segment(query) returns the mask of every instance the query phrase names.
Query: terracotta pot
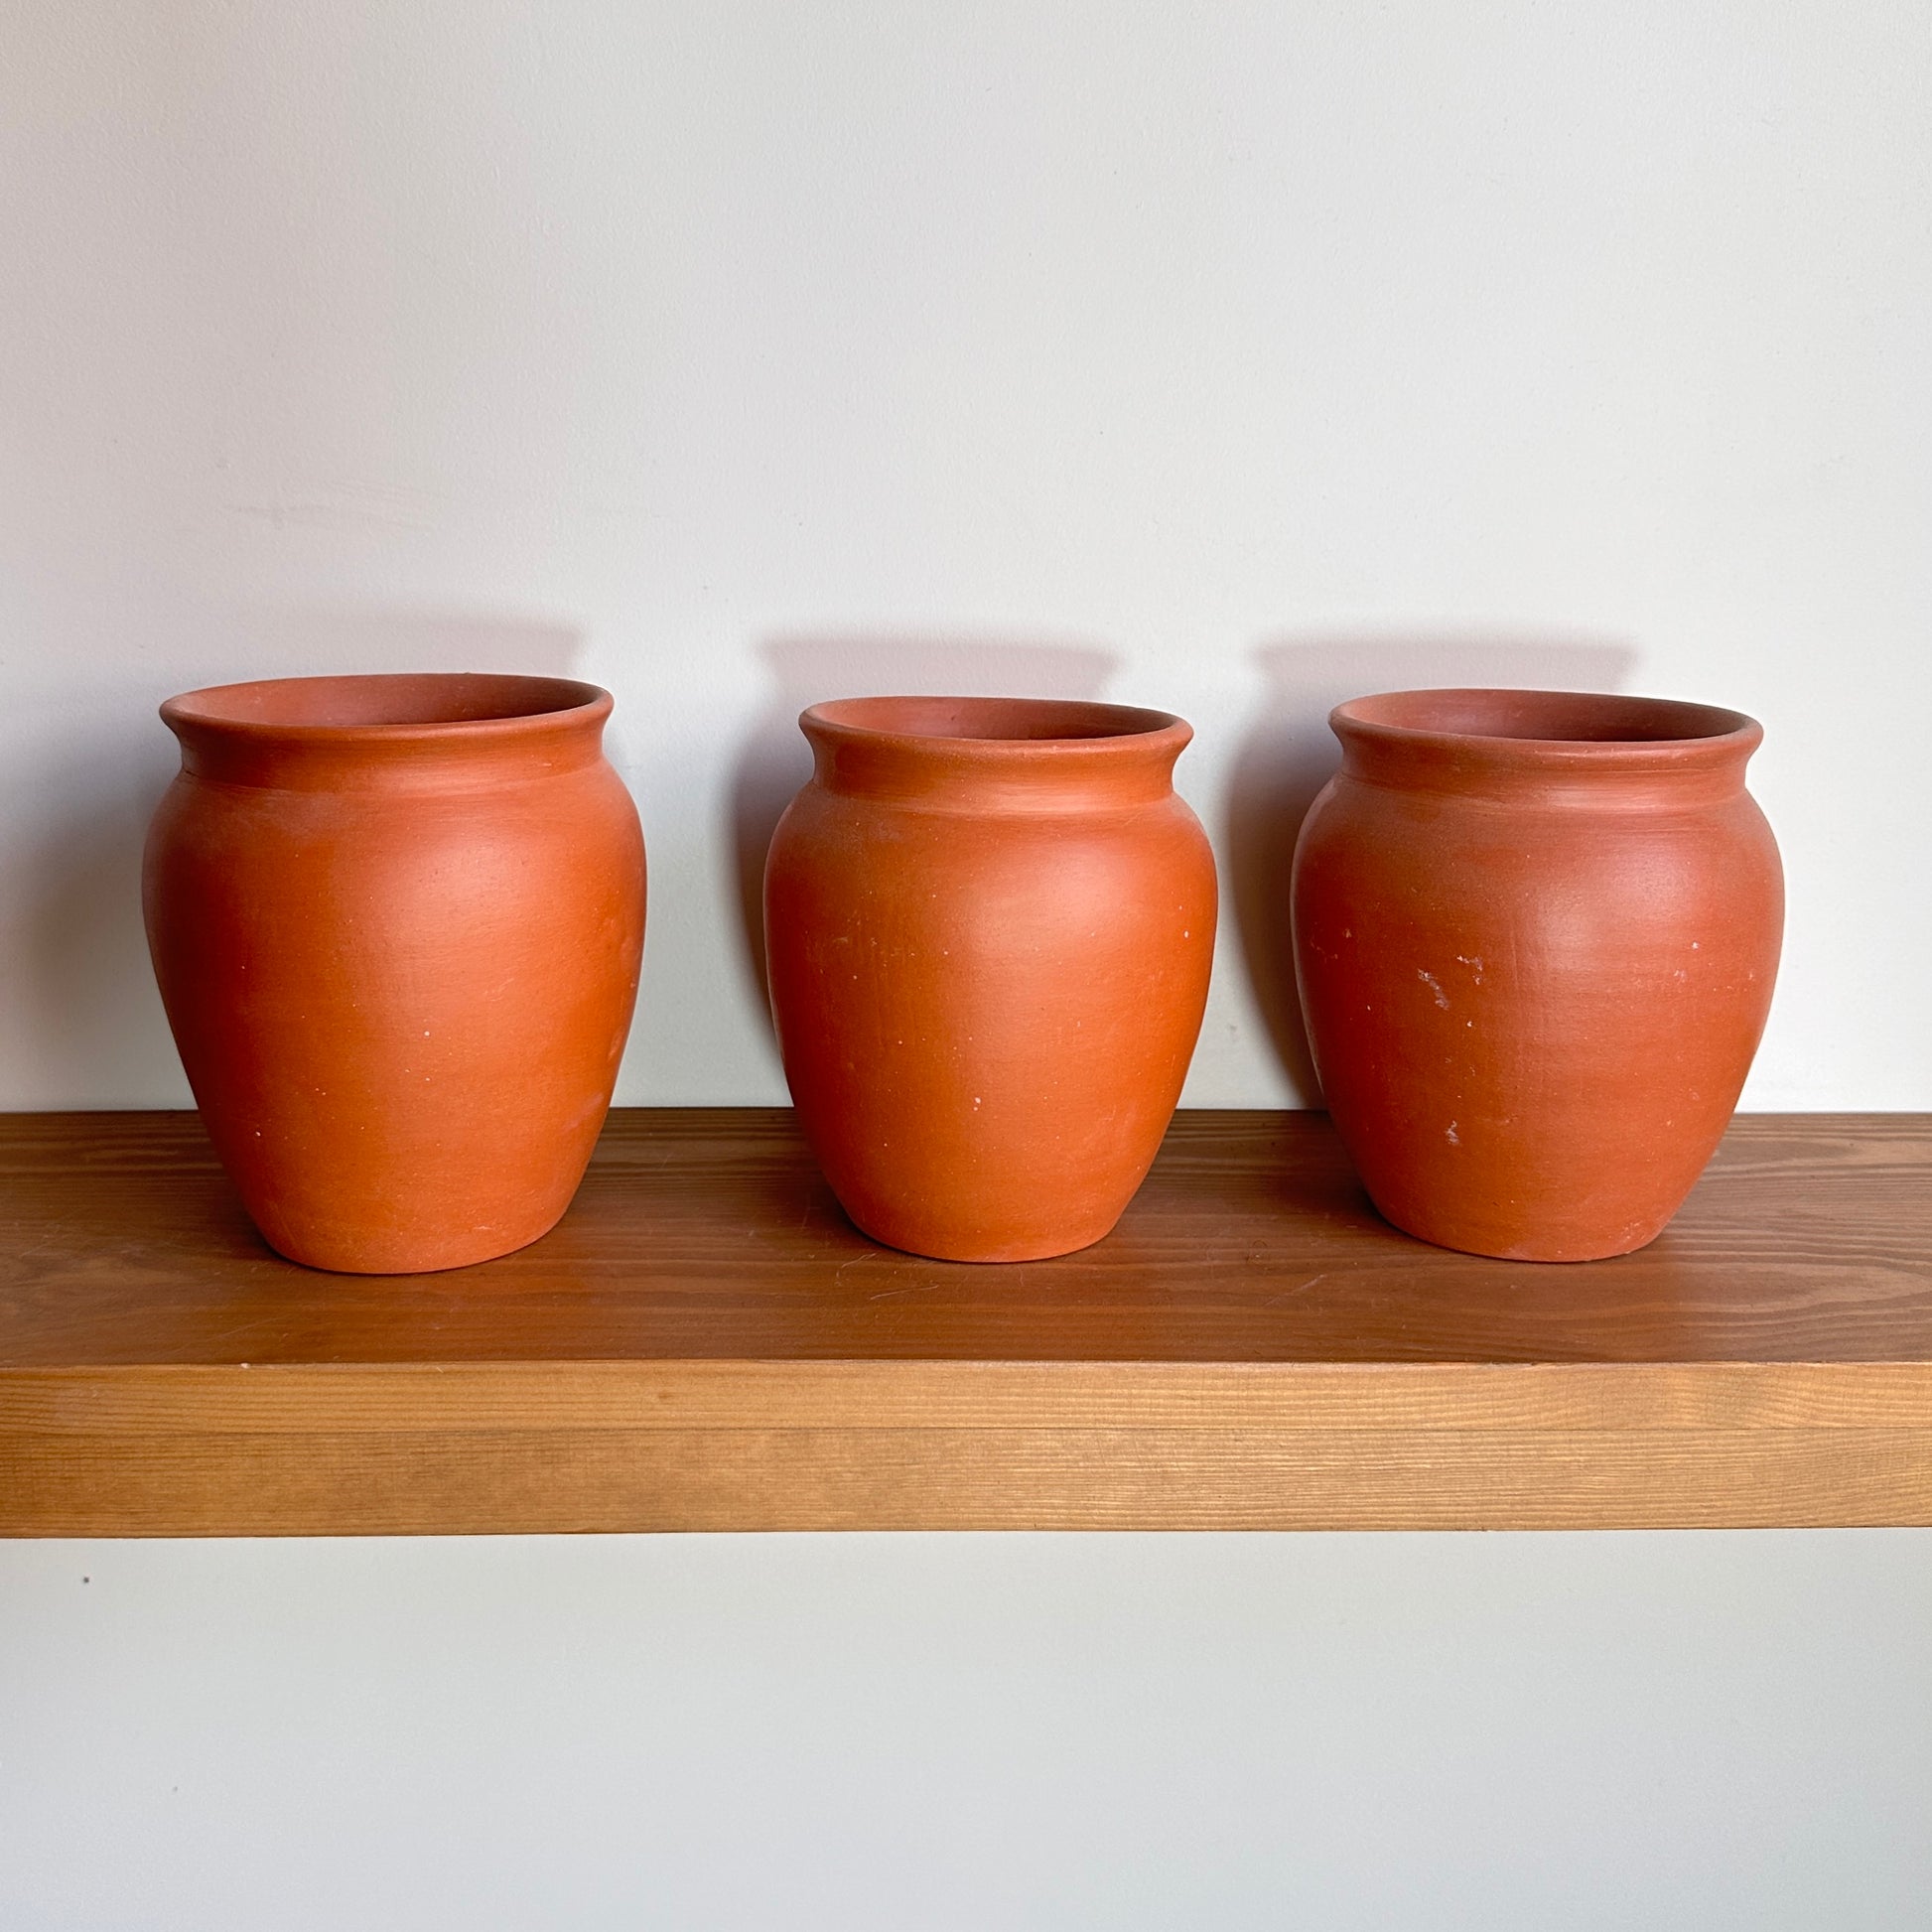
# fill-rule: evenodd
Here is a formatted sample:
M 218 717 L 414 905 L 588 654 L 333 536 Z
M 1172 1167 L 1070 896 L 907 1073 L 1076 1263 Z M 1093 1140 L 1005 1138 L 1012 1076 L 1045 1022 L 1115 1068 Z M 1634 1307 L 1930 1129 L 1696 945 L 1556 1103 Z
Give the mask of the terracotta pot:
M 1686 703 L 1570 693 L 1435 689 L 1360 698 L 1330 714 L 1344 762 L 1305 821 L 1294 863 L 1293 913 L 1300 987 L 1313 1057 L 1334 1122 L 1380 1211 L 1395 1224 L 1438 1245 L 1511 1259 L 1582 1260 L 1627 1252 L 1653 1240 L 1675 1212 L 1718 1145 L 1753 1056 L 1770 1003 L 1782 929 L 1782 878 L 1775 842 L 1743 779 L 1761 728 L 1738 713 Z
M 771 1001 L 788 1082 L 804 1129 L 830 1183 L 853 1220 L 876 1241 L 944 1260 L 1015 1261 L 1063 1254 L 1110 1231 L 1147 1172 L 1175 1106 L 1200 1026 L 1209 977 L 1216 907 L 1214 860 L 1196 818 L 1172 790 L 1172 769 L 1191 731 L 1167 714 L 1091 703 L 1005 699 L 873 698 L 815 706 L 801 716 L 816 771 L 780 819 L 766 862 L 765 915 Z
M 264 1237 L 285 1256 L 322 1268 L 360 1273 L 415 1272 L 478 1263 L 534 1241 L 557 1221 L 579 1183 L 608 1105 L 633 1008 L 644 917 L 643 848 L 634 806 L 601 748 L 611 697 L 593 686 L 546 677 L 411 675 L 273 680 L 192 692 L 161 707 L 182 748 L 182 768 L 150 828 L 143 890 L 152 957 L 176 1041 L 212 1140 Z

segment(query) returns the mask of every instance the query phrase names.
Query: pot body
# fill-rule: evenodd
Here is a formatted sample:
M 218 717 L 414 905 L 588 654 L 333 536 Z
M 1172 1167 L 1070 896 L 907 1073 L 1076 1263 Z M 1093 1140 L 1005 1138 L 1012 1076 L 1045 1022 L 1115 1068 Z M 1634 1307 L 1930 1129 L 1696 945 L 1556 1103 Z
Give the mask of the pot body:
M 1172 789 L 1172 765 L 1191 733 L 1179 720 L 1121 707 L 1026 700 L 871 699 L 812 708 L 800 720 L 815 755 L 815 774 L 783 814 L 770 847 L 765 880 L 766 943 L 773 1014 L 792 1098 L 822 1170 L 853 1221 L 879 1242 L 944 1260 L 1013 1261 L 1069 1253 L 1106 1235 L 1143 1179 L 1172 1117 L 1198 1034 L 1210 974 L 1216 907 L 1214 861 L 1198 821 Z
M 1738 714 L 1702 706 L 1568 693 L 1428 691 L 1359 700 L 1332 713 L 1344 765 L 1311 810 L 1297 846 L 1292 893 L 1298 975 L 1311 1045 L 1332 1118 L 1378 1208 L 1393 1223 L 1438 1245 L 1512 1259 L 1581 1260 L 1627 1252 L 1652 1240 L 1674 1214 L 1717 1147 L 1756 1049 L 1771 999 L 1783 924 L 1782 875 L 1774 839 L 1742 779 L 1760 728 Z
M 283 1255 L 320 1268 L 360 1273 L 418 1272 L 481 1262 L 538 1239 L 569 1205 L 608 1108 L 635 998 L 644 916 L 643 844 L 633 803 L 601 750 L 609 695 L 562 679 L 453 676 L 285 679 L 189 694 L 163 708 L 183 747 L 183 769 L 157 810 L 146 847 L 144 897 L 151 954 L 175 1038 L 210 1136 L 260 1232 Z

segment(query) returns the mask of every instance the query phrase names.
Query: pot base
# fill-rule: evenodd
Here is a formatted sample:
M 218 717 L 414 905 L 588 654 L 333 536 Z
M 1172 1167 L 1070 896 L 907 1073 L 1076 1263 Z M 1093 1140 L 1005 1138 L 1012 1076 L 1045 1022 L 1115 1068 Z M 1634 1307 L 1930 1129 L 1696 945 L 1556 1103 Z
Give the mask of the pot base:
M 847 1216 L 856 1228 L 869 1239 L 899 1252 L 942 1262 L 973 1265 L 1002 1265 L 1050 1260 L 1085 1250 L 1105 1239 L 1118 1223 L 1118 1213 L 1102 1227 L 1065 1235 L 1001 1243 L 921 1237 L 907 1230 L 890 1234 L 882 1226 L 862 1221 L 847 1209 Z
M 1429 1216 L 1392 1211 L 1370 1190 L 1370 1201 L 1382 1218 L 1401 1232 L 1435 1247 L 1489 1259 L 1538 1264 L 1574 1264 L 1608 1259 L 1642 1250 L 1660 1237 L 1671 1217 L 1656 1225 L 1599 1236 L 1526 1238 L 1503 1242 L 1479 1239 L 1452 1223 L 1432 1222 Z
M 441 1273 L 480 1265 L 525 1249 L 553 1231 L 567 1210 L 567 1202 L 538 1226 L 506 1236 L 499 1234 L 467 1245 L 458 1239 L 399 1241 L 388 1247 L 351 1236 L 338 1244 L 280 1240 L 259 1229 L 266 1244 L 285 1260 L 321 1272 L 373 1277 Z

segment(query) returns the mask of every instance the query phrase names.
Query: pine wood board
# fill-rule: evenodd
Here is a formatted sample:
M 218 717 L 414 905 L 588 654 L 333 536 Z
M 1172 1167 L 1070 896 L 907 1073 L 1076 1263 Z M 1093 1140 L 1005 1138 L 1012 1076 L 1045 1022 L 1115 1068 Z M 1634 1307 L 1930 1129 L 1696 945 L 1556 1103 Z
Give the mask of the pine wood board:
M 544 1242 L 483 1268 L 382 1280 L 325 1275 L 274 1258 L 243 1217 L 192 1114 L 0 1116 L 0 1533 L 26 1535 L 419 1533 L 667 1529 L 1563 1527 L 1932 1523 L 1932 1121 L 1922 1116 L 1744 1116 L 1673 1228 L 1642 1255 L 1571 1268 L 1487 1262 L 1424 1247 L 1374 1216 L 1320 1115 L 1183 1113 L 1143 1192 L 1108 1242 L 1055 1262 L 987 1269 L 929 1262 L 877 1248 L 846 1224 L 781 1110 L 651 1110 L 615 1114 L 576 1206 Z

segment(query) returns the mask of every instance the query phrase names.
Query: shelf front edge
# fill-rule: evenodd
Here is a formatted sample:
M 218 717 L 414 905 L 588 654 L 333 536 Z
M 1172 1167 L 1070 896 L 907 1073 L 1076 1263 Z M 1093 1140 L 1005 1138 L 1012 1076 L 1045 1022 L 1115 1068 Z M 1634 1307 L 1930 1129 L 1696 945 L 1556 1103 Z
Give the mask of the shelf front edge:
M 1932 1363 L 1397 1364 L 621 1361 L 617 1362 L 85 1367 L 0 1370 L 0 1535 L 151 1536 L 937 1529 L 1447 1529 L 1835 1526 L 1932 1524 Z

